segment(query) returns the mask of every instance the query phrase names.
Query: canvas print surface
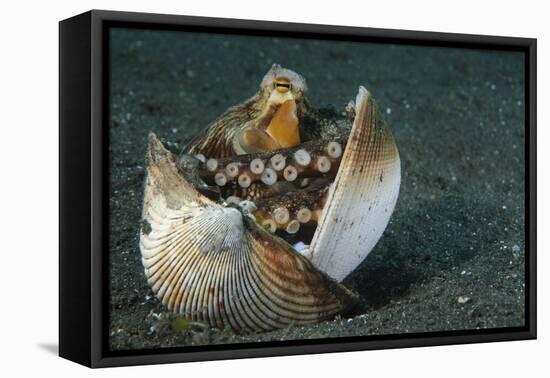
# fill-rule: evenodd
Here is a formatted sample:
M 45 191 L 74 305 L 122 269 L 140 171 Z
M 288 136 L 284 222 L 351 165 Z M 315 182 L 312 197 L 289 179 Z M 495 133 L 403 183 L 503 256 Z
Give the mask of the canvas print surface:
M 108 346 L 113 351 L 288 341 L 522 327 L 525 323 L 525 54 L 520 52 L 262 36 L 134 29 L 114 27 L 109 31 L 109 135 L 110 177 Z

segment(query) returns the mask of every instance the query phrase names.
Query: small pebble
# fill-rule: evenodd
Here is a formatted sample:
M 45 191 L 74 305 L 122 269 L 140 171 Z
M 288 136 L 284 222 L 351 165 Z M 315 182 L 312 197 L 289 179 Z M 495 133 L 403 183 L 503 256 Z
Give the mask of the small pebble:
M 186 69 L 185 73 L 188 78 L 193 78 L 195 75 L 194 71 L 193 71 L 190 69 Z
M 294 249 L 297 249 L 295 250 L 299 251 L 307 247 L 308 246 L 304 243 L 300 241 L 298 242 L 293 245 Z
M 457 302 L 460 304 L 464 304 L 470 301 L 470 298 L 466 296 L 460 296 L 457 298 Z

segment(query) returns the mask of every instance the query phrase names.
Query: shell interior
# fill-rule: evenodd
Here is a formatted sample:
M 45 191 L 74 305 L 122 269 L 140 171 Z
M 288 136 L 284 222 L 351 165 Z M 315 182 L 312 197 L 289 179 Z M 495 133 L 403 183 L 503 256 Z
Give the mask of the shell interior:
M 347 145 L 335 180 L 330 189 L 327 204 L 323 210 L 319 224 L 310 246 L 311 260 L 315 266 L 340 282 L 363 261 L 379 240 L 388 223 L 397 201 L 400 184 L 400 161 L 398 151 L 389 128 L 381 120 L 377 106 L 365 88 L 361 87 L 356 100 L 356 108 L 357 112 L 349 139 L 354 142 Z

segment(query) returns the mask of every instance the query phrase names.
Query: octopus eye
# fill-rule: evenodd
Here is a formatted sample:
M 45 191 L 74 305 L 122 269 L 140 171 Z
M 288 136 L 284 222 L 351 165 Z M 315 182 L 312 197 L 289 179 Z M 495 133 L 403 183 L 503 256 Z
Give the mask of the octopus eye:
M 280 79 L 282 80 L 276 80 L 274 83 L 274 87 L 277 92 L 281 93 L 285 93 L 292 89 L 292 85 L 289 80 L 285 79 Z

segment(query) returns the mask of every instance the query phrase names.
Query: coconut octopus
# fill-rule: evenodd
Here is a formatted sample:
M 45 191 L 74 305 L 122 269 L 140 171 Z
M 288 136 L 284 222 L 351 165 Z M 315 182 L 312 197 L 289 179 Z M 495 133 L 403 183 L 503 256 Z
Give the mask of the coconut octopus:
M 274 64 L 261 82 L 259 91 L 249 99 L 228 109 L 189 144 L 179 156 L 168 151 L 154 134 L 149 135 L 140 239 L 140 250 L 147 280 L 158 299 L 169 309 L 188 319 L 220 328 L 230 327 L 236 332 L 262 332 L 329 319 L 351 310 L 359 300 L 358 295 L 341 284 L 342 280 L 362 262 L 378 241 L 387 225 L 396 203 L 400 184 L 400 159 L 393 136 L 381 117 L 375 101 L 365 88 L 360 87 L 356 99 L 348 104 L 342 113 L 314 109 L 305 97 L 307 89 L 305 78 L 290 70 Z

